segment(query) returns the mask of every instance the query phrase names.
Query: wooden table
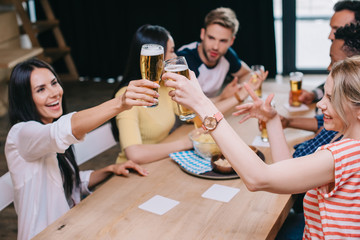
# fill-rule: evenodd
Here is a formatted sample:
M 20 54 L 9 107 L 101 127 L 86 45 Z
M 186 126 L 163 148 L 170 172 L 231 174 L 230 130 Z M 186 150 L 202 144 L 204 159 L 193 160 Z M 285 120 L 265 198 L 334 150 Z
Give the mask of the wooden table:
M 195 177 L 184 172 L 170 158 L 160 161 L 145 165 L 151 174 L 144 178 L 132 173 L 129 177 L 114 176 L 91 195 L 39 234 L 33 239 L 171 239 L 274 239 L 289 211 L 293 202 L 291 195 L 285 194 L 281 195 L 265 192 L 249 192 L 246 187 L 240 179 L 228 180 L 211 180 Z M 138 206 L 156 195 L 160 195 L 180 202 L 177 206 L 161 216 L 139 209 Z M 203 198 L 200 196 L 215 183 L 241 189 L 230 202 L 225 203 Z M 252 120 L 242 125 L 237 124 L 237 119 L 228 116 L 229 120 L 240 135 L 250 144 L 255 135 L 259 133 L 256 120 Z M 287 132 L 287 137 L 307 137 L 307 132 L 294 130 L 295 132 Z M 259 148 L 265 154 L 267 162 L 271 162 L 270 148 Z M 277 98 L 287 98 L 286 90 L 284 94 L 280 93 Z M 276 88 L 277 83 L 270 83 L 275 85 L 269 89 Z M 183 128 L 194 127 L 190 125 Z

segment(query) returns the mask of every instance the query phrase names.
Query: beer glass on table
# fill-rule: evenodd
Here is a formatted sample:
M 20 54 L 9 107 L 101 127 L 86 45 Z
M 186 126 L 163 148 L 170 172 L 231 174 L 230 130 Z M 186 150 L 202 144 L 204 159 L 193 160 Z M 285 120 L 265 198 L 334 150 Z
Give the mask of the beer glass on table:
M 259 80 L 258 79 L 258 78 L 256 73 L 260 74 L 262 69 L 262 71 L 265 71 L 265 69 L 263 65 L 252 65 L 251 68 L 252 72 L 251 81 L 253 81 L 254 83 Z M 255 90 L 255 94 L 259 97 L 261 98 L 262 96 L 262 84 L 260 84 L 259 88 Z
M 299 107 L 301 104 L 301 102 L 299 100 L 299 96 L 301 95 L 302 91 L 302 85 L 303 73 L 299 72 L 291 72 L 290 75 L 290 82 L 291 96 L 292 100 L 291 102 L 291 106 L 295 107 Z
M 143 79 L 147 79 L 154 82 L 159 83 L 163 69 L 164 53 L 164 49 L 161 45 L 155 44 L 144 44 L 141 49 L 140 60 L 140 67 L 141 75 Z M 157 103 L 156 103 L 151 106 L 147 106 L 150 107 L 155 107 L 159 104 Z M 157 89 L 153 89 L 156 90 L 157 92 Z
M 267 142 L 269 141 L 268 136 L 267 130 L 266 127 L 266 122 L 259 120 L 259 126 L 261 126 L 261 139 L 263 142 Z
M 179 74 L 184 76 L 189 79 L 189 71 L 187 63 L 185 57 L 181 56 L 174 58 L 165 61 L 164 71 L 167 72 L 171 72 Z M 180 104 L 178 104 L 179 116 L 180 120 L 185 121 L 189 120 L 194 118 L 196 114 L 190 109 L 189 109 L 185 107 Z M 170 80 L 172 79 L 167 79 Z

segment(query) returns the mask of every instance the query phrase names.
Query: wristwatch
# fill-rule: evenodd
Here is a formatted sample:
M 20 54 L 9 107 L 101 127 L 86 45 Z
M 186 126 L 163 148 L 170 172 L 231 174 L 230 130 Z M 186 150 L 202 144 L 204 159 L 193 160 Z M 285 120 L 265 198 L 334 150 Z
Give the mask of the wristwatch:
M 212 116 L 205 116 L 202 126 L 202 128 L 206 131 L 210 131 L 215 129 L 220 121 L 223 119 L 223 114 L 220 112 L 218 112 Z

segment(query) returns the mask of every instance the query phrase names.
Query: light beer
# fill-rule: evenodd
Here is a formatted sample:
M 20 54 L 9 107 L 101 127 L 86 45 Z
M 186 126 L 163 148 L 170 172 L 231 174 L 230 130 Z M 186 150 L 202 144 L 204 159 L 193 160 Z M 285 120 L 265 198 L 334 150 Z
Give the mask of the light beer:
M 260 98 L 262 97 L 262 85 L 260 85 L 259 88 L 258 88 L 255 90 L 254 91 L 256 95 Z M 254 83 L 256 83 L 258 80 L 257 75 L 255 74 L 252 75 L 252 80 L 250 80 Z
M 299 96 L 301 95 L 302 91 L 301 89 L 302 81 L 298 81 L 290 80 L 290 83 L 292 95 L 292 106 L 296 106 L 297 107 L 301 105 L 301 102 L 299 100 Z
M 259 81 L 257 74 L 261 74 L 261 71 L 265 71 L 265 69 L 263 65 L 252 65 L 251 67 L 252 73 L 251 80 L 253 83 L 257 83 L 255 82 Z M 254 91 L 256 95 L 260 98 L 262 97 L 262 84 L 260 84 L 260 86 Z
M 268 135 L 266 127 L 266 122 L 262 121 L 260 121 L 261 127 L 262 125 L 261 135 L 261 139 L 263 142 L 267 142 L 269 141 L 268 139 Z
M 164 72 L 170 72 L 182 75 L 189 79 L 189 70 L 187 65 L 183 64 L 177 64 L 173 65 L 169 64 L 170 65 L 165 64 Z M 192 119 L 195 117 L 195 113 L 192 110 L 185 107 L 178 103 L 179 115 L 180 120 L 185 121 Z
M 299 100 L 299 96 L 301 95 L 302 91 L 302 80 L 303 74 L 300 72 L 291 72 L 290 75 L 290 88 L 291 92 L 292 100 L 291 106 L 298 107 L 302 104 L 301 103 Z
M 155 82 L 159 84 L 161 77 L 162 72 L 163 70 L 164 50 L 162 46 L 161 45 L 153 44 L 146 44 L 142 46 L 140 58 L 140 67 L 141 75 L 143 79 L 147 79 L 151 81 Z M 155 105 L 153 105 L 149 107 L 154 107 L 158 105 L 158 103 L 153 104 Z M 157 91 L 157 88 L 153 90 Z

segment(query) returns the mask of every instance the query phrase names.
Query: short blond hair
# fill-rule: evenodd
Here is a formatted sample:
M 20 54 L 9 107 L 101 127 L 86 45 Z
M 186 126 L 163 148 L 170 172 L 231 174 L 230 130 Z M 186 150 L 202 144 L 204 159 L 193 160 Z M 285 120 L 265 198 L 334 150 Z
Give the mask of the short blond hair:
M 344 60 L 336 62 L 333 66 L 331 72 L 331 76 L 333 79 L 334 85 L 333 89 L 331 102 L 335 110 L 340 117 L 344 125 L 344 129 L 340 131 L 344 131 L 350 126 L 346 118 L 345 119 L 346 113 L 346 105 L 349 105 L 352 109 L 359 108 L 360 106 L 360 56 L 352 56 L 354 57 L 344 59 Z
M 229 8 L 221 7 L 213 10 L 208 13 L 205 18 L 204 22 L 204 26 L 205 30 L 209 25 L 215 24 L 219 24 L 221 26 L 222 26 L 231 30 L 234 36 L 236 35 L 239 27 L 239 22 L 234 11 Z

